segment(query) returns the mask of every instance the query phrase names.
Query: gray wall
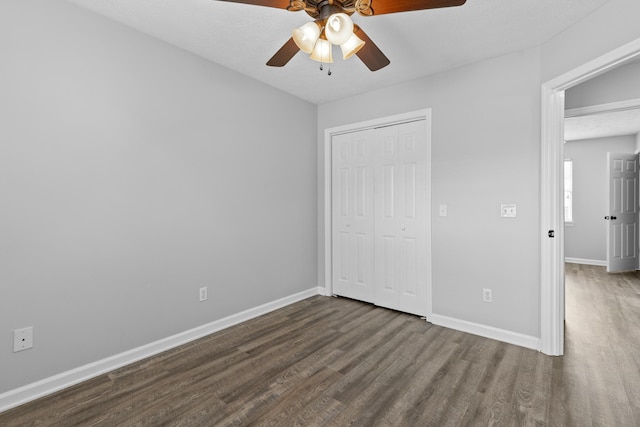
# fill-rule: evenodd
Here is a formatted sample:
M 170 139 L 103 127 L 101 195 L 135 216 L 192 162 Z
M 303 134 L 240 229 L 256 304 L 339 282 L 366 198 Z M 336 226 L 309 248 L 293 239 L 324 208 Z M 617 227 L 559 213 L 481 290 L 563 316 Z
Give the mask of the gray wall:
M 540 295 L 539 290 L 539 174 L 540 104 L 539 49 L 535 49 L 493 59 L 444 73 L 332 103 L 319 106 L 319 129 L 432 107 L 433 251 L 433 311 L 437 314 L 491 326 L 531 336 L 539 336 Z M 500 218 L 500 203 L 517 203 L 518 218 L 513 219 Z M 482 288 L 492 288 L 493 304 L 482 303 Z M 448 204 L 448 217 L 439 217 L 437 211 L 439 204 Z M 321 183 L 324 165 L 321 158 Z
M 640 62 L 634 62 L 617 68 L 574 87 L 568 89 L 565 94 L 565 108 L 569 109 L 609 103 L 634 99 L 640 99 Z
M 556 36 L 542 45 L 541 56 L 541 81 L 546 82 L 612 51 L 628 43 L 640 38 L 640 27 L 637 22 L 640 14 L 640 3 L 636 0 L 610 0 L 593 13 Z
M 7 0 L 0 2 L 0 118 L 0 393 L 316 286 L 317 282 L 316 131 L 317 107 L 59 0 Z M 13 329 L 34 325 L 35 348 L 19 353 L 12 353 Z M 209 286 L 209 301 L 198 303 L 198 287 Z M 295 122 L 286 112 L 297 111 Z
M 607 152 L 618 153 L 633 153 L 635 148 L 636 140 L 635 136 L 620 136 L 568 142 L 565 145 L 565 158 L 573 160 L 573 193 L 574 225 L 565 227 L 565 257 L 599 261 L 606 261 L 606 229 L 607 223 L 602 218 L 608 214 L 608 201 L 606 195 L 608 178 L 607 173 Z

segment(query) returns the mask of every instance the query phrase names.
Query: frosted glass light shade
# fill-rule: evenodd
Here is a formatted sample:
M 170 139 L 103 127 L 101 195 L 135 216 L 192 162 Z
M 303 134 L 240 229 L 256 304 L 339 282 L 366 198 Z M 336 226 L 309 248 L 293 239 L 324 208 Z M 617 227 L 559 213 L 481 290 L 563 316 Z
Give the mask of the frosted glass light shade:
M 333 63 L 332 52 L 332 44 L 327 40 L 319 38 L 316 43 L 310 57 L 313 60 L 324 63 Z
M 349 58 L 358 52 L 366 43 L 354 34 L 352 34 L 350 38 L 340 46 L 343 56 L 344 61 Z
M 341 45 L 347 41 L 353 33 L 354 25 L 350 17 L 344 13 L 337 13 L 330 16 L 327 20 L 325 28 L 325 34 L 329 42 L 336 45 Z
M 314 22 L 309 22 L 305 24 L 298 28 L 293 30 L 292 37 L 299 49 L 308 54 L 312 53 L 314 47 L 320 35 L 320 29 L 318 25 Z

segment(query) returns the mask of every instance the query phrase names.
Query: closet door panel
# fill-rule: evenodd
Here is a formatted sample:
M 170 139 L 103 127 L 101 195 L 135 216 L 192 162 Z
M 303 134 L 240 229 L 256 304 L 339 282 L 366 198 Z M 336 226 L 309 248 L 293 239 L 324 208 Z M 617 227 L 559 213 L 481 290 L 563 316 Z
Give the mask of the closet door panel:
M 374 236 L 373 139 L 373 130 L 368 130 L 347 134 L 334 136 L 332 140 L 332 217 L 333 263 L 332 279 L 335 294 L 369 302 L 374 302 Z
M 426 121 L 420 121 L 376 129 L 376 141 L 377 147 L 375 161 L 376 193 L 376 207 L 375 230 L 376 241 L 381 240 L 385 242 L 385 250 L 379 250 L 376 242 L 376 304 L 382 306 L 419 315 L 426 315 L 427 247 L 426 221 L 429 214 L 426 210 L 427 184 Z M 393 251 L 388 250 L 387 242 L 393 241 Z M 393 281 L 393 287 L 387 284 Z

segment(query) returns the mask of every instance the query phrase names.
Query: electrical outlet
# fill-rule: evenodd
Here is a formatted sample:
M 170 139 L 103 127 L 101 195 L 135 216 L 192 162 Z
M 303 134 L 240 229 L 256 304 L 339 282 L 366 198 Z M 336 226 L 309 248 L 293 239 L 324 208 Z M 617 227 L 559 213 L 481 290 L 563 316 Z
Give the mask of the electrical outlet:
M 201 287 L 199 290 L 199 301 L 202 302 L 207 300 L 208 296 L 208 292 L 207 287 Z
M 486 302 L 492 302 L 492 290 L 490 289 L 483 289 L 483 301 Z
M 514 204 L 501 204 L 501 217 L 506 218 L 516 218 L 517 214 L 517 210 L 516 212 L 517 206 Z
M 14 352 L 17 352 L 29 349 L 33 347 L 33 326 L 25 328 L 14 330 Z

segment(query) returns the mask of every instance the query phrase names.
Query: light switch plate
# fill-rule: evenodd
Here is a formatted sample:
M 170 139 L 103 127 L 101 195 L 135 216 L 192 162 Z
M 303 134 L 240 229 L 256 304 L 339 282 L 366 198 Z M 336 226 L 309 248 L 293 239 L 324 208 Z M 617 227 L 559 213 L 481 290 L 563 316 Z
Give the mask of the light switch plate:
M 516 213 L 516 204 L 501 204 L 501 217 L 508 218 L 514 218 L 517 216 Z
M 439 216 L 442 217 L 446 217 L 447 215 L 447 205 L 441 204 L 443 205 L 439 205 Z

